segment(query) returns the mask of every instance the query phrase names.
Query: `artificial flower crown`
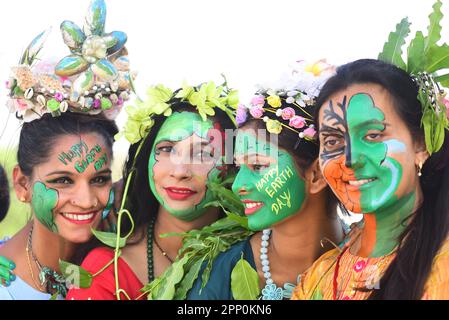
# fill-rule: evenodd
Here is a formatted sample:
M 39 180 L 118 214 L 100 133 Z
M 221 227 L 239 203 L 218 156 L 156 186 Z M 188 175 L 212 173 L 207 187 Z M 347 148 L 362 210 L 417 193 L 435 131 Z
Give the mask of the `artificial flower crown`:
M 307 108 L 314 105 L 321 89 L 325 83 L 335 72 L 335 67 L 326 63 L 326 60 L 320 60 L 311 64 L 304 61 L 297 61 L 291 68 L 292 70 L 282 76 L 279 82 L 267 85 L 259 85 L 259 89 L 256 94 L 252 99 L 248 106 L 240 105 L 237 114 L 237 121 L 239 125 L 243 124 L 247 119 L 247 110 L 253 119 L 260 119 L 265 122 L 267 131 L 274 134 L 280 134 L 284 128 L 297 133 L 299 139 L 315 140 L 316 134 L 315 125 L 313 121 L 313 117 L 307 110 Z M 268 113 L 275 114 L 280 120 L 272 119 L 265 114 Z
M 197 110 L 203 121 L 209 116 L 214 116 L 215 112 L 214 108 L 218 108 L 224 111 L 236 126 L 236 123 L 234 114 L 239 101 L 238 96 L 238 91 L 229 89 L 225 78 L 225 82 L 220 86 L 216 86 L 214 82 L 204 83 L 196 87 L 190 86 L 185 83 L 181 88 L 174 91 L 161 84 L 147 88 L 147 100 L 143 101 L 137 98 L 135 106 L 129 106 L 125 108 L 128 118 L 123 130 L 116 136 L 116 140 L 123 136 L 132 144 L 136 143 L 143 139 L 150 131 L 154 124 L 154 116 L 161 115 L 168 117 L 173 113 L 172 106 L 181 102 L 187 102 Z
M 124 46 L 127 40 L 126 34 L 120 31 L 105 33 L 106 5 L 104 0 L 91 0 L 85 20 L 83 30 L 71 21 L 63 21 L 60 27 L 63 39 L 70 50 L 71 54 L 65 57 L 55 65 L 47 61 L 37 62 L 39 53 L 43 47 L 49 32 L 45 31 L 38 35 L 28 46 L 22 56 L 18 65 L 11 68 L 12 75 L 7 84 L 10 98 L 7 102 L 8 109 L 26 122 L 37 119 L 48 113 L 57 116 L 66 111 L 94 114 L 104 113 L 109 119 L 114 119 L 119 112 L 124 102 L 129 99 L 130 92 L 133 88 L 134 73 L 130 72 L 127 51 Z
M 383 50 L 379 55 L 377 59 L 393 64 L 409 73 L 418 86 L 419 90 L 418 99 L 422 105 L 423 115 L 421 122 L 424 129 L 426 147 L 429 154 L 439 151 L 444 143 L 445 130 L 449 130 L 449 100 L 445 98 L 446 94 L 442 87 L 449 87 L 449 73 L 446 73 L 449 68 L 449 45 L 444 42 L 441 46 L 436 43 L 440 41 L 442 28 L 440 23 L 443 18 L 441 10 L 442 2 L 439 0 L 433 5 L 433 11 L 429 16 L 428 34 L 425 37 L 421 31 L 417 31 L 415 37 L 410 43 L 407 49 L 407 59 L 404 61 L 402 57 L 402 48 L 405 43 L 405 38 L 409 35 L 411 23 L 405 18 L 396 26 L 396 30 L 389 34 L 388 40 L 384 45 Z M 443 70 L 447 71 L 445 74 L 438 74 Z

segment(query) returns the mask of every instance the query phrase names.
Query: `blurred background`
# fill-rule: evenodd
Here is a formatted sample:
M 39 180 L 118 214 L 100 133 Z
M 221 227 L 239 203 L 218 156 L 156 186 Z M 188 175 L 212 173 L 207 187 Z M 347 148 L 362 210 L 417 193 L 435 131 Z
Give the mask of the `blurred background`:
M 326 58 L 329 63 L 338 64 L 361 58 L 376 58 L 389 34 L 403 17 L 408 16 L 412 23 L 411 34 L 426 28 L 434 0 L 256 0 L 229 0 L 225 1 L 205 0 L 161 0 L 157 1 L 125 0 L 106 0 L 107 8 L 106 31 L 120 30 L 129 34 L 127 46 L 132 69 L 138 71 L 136 82 L 137 92 L 144 96 L 146 87 L 152 84 L 162 83 L 175 89 L 186 79 L 191 85 L 214 79 L 218 84 L 221 80 L 220 74 L 225 73 L 230 86 L 239 90 L 242 101 L 248 100 L 254 91 L 254 85 L 277 76 L 291 63 L 298 60 L 315 60 Z M 16 160 L 15 155 L 21 124 L 4 108 L 7 92 L 4 83 L 8 80 L 11 66 L 15 65 L 29 42 L 40 32 L 52 26 L 52 32 L 40 56 L 44 59 L 51 58 L 60 59 L 68 53 L 59 31 L 59 24 L 64 20 L 71 20 L 81 26 L 90 0 L 20 0 L 0 3 L 0 116 L 0 164 L 4 166 L 10 179 Z M 18 203 L 14 191 L 10 188 L 12 204 L 7 216 L 0 224 L 0 240 L 6 236 L 11 236 L 30 219 L 29 206 Z M 129 145 L 120 140 L 115 146 L 114 179 L 119 179 L 122 165 Z M 449 26 L 449 3 L 443 0 L 444 25 Z M 119 126 L 123 125 L 127 115 L 121 114 L 118 119 Z

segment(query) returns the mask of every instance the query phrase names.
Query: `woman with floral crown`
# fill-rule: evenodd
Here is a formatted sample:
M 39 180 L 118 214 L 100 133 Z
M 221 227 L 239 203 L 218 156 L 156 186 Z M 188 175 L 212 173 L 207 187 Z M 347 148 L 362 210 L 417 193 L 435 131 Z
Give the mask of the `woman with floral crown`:
M 435 64 L 435 59 L 447 50 L 447 46 L 436 45 L 440 38 L 441 2 L 437 0 L 430 18 L 430 33 L 426 38 L 418 31 L 409 49 L 406 64 L 392 42 L 387 42 L 379 58 L 384 61 L 364 59 L 352 62 L 340 67 L 323 88 L 317 101 L 320 148 L 320 166 L 324 176 L 335 194 L 347 209 L 357 214 L 363 214 L 364 225 L 360 232 L 354 234 L 343 249 L 335 249 L 321 256 L 303 279 L 294 294 L 294 299 L 449 299 L 449 219 L 448 192 L 449 170 L 448 163 L 449 151 L 447 105 L 441 85 L 449 85 L 435 72 L 449 67 L 448 63 Z M 389 39 L 402 40 L 408 35 L 398 31 L 409 30 L 409 23 L 405 18 Z
M 89 288 L 73 288 L 68 295 L 68 299 L 110 300 L 115 299 L 140 299 L 155 296 L 155 291 L 170 291 L 160 277 L 173 267 L 173 262 L 177 261 L 183 238 L 178 234 L 210 225 L 223 215 L 220 209 L 210 206 L 218 198 L 211 185 L 226 179 L 226 166 L 224 159 L 225 129 L 235 128 L 233 112 L 238 104 L 237 91 L 230 91 L 226 85 L 217 87 L 212 81 L 196 87 L 186 86 L 175 91 L 160 85 L 149 88 L 147 101 L 137 101 L 137 106 L 127 108 L 128 121 L 122 133 L 131 143 L 124 174 L 125 188 L 122 208 L 119 213 L 118 222 L 118 234 L 125 243 L 117 245 L 114 238 L 109 248 L 98 248 L 89 253 L 80 267 L 95 275 Z M 153 283 L 156 277 L 159 284 L 158 289 L 142 290 L 145 283 Z M 183 255 L 184 267 L 188 265 L 189 255 Z M 178 235 L 161 238 L 160 234 L 177 233 Z M 170 299 L 162 294 L 161 299 Z
M 72 54 L 62 60 L 55 66 L 45 60 L 36 63 L 48 32 L 43 32 L 34 39 L 25 51 L 18 66 L 12 68 L 12 77 L 9 82 L 10 98 L 7 104 L 11 112 L 23 121 L 17 154 L 18 164 L 13 171 L 13 184 L 18 200 L 30 204 L 33 219 L 0 249 L 0 262 L 3 280 L 0 289 L 0 300 L 63 298 L 67 292 L 67 285 L 78 284 L 79 277 L 67 268 L 69 262 L 79 263 L 95 241 L 93 231 L 108 228 L 107 218 L 113 206 L 114 196 L 111 175 L 113 137 L 119 131 L 113 119 L 129 95 L 131 76 L 123 64 L 126 59 L 126 36 L 123 32 L 104 33 L 106 10 L 104 0 L 95 0 L 90 3 L 84 32 L 72 22 L 64 21 L 61 25 L 63 37 Z M 96 51 L 91 48 L 99 44 L 106 45 Z
M 297 63 L 290 74 L 285 75 L 281 82 L 259 90 L 248 108 L 240 106 L 237 118 L 239 124 L 234 149 L 234 160 L 238 170 L 232 189 L 244 206 L 249 229 L 256 233 L 234 245 L 227 251 L 218 256 L 214 262 L 207 282 L 200 275 L 187 298 L 208 300 L 253 299 L 276 300 L 289 299 L 300 275 L 321 255 L 343 240 L 343 228 L 336 213 L 336 203 L 319 170 L 318 163 L 318 145 L 315 139 L 315 131 L 311 115 L 314 109 L 314 101 L 322 85 L 333 73 L 334 68 L 322 60 L 312 64 L 301 62 Z

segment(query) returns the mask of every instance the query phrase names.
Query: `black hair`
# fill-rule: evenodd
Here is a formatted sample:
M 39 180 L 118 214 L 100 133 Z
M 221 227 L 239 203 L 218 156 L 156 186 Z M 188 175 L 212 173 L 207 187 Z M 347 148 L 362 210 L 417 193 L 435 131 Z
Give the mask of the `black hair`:
M 0 165 L 0 222 L 4 219 L 8 211 L 10 204 L 10 199 L 9 186 L 7 176 L 3 166 Z
M 145 139 L 139 153 L 136 157 L 140 142 L 131 145 L 128 153 L 128 157 L 124 169 L 123 178 L 124 184 L 132 173 L 133 174 L 126 198 L 125 207 L 130 213 L 135 225 L 135 230 L 142 226 L 147 224 L 152 220 L 156 219 L 160 204 L 153 193 L 150 188 L 149 179 L 148 164 L 152 148 L 157 135 L 160 129 L 167 118 L 162 115 L 154 116 L 154 125 Z M 231 129 L 235 128 L 234 124 L 226 113 L 218 108 L 214 108 L 216 114 L 212 118 L 220 124 L 222 130 Z M 176 102 L 171 107 L 174 112 L 181 112 L 185 111 L 197 113 L 197 109 L 186 102 Z M 122 233 L 127 234 L 131 227 L 129 219 L 124 218 L 123 223 Z M 135 166 L 132 165 L 135 161 Z
M 410 215 L 407 227 L 399 237 L 399 246 L 394 259 L 380 280 L 380 289 L 372 291 L 369 299 L 422 299 L 425 284 L 431 271 L 433 260 L 447 236 L 449 229 L 449 169 L 447 163 L 449 156 L 449 138 L 446 130 L 444 143 L 440 151 L 433 154 L 424 165 L 420 182 L 423 193 L 423 201 L 417 210 Z M 418 99 L 418 87 L 409 74 L 396 66 L 381 61 L 370 59 L 361 59 L 339 67 L 335 76 L 329 79 L 322 89 L 317 101 L 318 108 L 316 113 L 316 117 L 320 107 L 335 93 L 343 90 L 354 84 L 376 84 L 388 91 L 393 100 L 393 104 L 396 111 L 408 128 L 415 140 L 424 142 L 424 132 L 421 126 L 422 107 Z
M 82 133 L 96 133 L 103 137 L 108 147 L 112 150 L 114 135 L 119 131 L 114 121 L 109 120 L 102 115 L 89 115 L 80 113 L 66 112 L 54 118 L 51 114 L 45 114 L 39 119 L 24 124 L 21 131 L 17 156 L 19 166 L 24 175 L 31 176 L 34 167 L 48 160 L 49 154 L 55 140 L 61 136 L 66 135 L 78 135 Z

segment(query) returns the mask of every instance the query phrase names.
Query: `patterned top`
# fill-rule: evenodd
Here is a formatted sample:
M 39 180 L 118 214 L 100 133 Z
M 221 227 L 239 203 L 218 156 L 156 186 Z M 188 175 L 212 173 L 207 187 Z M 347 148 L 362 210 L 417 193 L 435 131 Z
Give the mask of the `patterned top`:
M 31 286 L 23 280 L 18 276 L 16 276 L 16 280 L 12 282 L 9 287 L 5 287 L 0 284 L 0 300 L 50 300 L 52 296 L 51 294 L 41 292 Z M 59 294 L 56 300 L 61 300 L 63 299 Z
M 301 284 L 296 287 L 292 297 L 293 300 L 363 300 L 368 299 L 372 289 L 379 288 L 379 281 L 391 262 L 395 257 L 395 253 L 376 258 L 364 258 L 353 255 L 349 251 L 345 249 L 338 262 L 338 258 L 340 254 L 340 249 L 334 249 L 321 256 L 307 272 L 303 275 Z M 431 272 L 424 289 L 423 299 L 435 300 L 442 299 L 449 299 L 449 239 L 447 239 L 434 260 Z M 338 264 L 338 277 L 334 280 L 337 266 Z M 334 293 L 334 288 L 338 289 Z

